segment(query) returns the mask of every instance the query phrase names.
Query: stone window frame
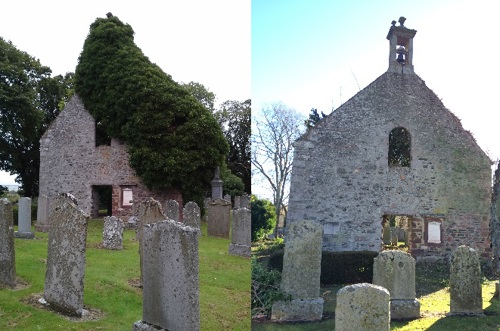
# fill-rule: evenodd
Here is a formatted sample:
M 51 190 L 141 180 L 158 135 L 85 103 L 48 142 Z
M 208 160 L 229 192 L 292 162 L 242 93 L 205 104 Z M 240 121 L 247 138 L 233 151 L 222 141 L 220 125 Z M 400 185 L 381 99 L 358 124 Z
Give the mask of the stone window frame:
M 443 244 L 443 226 L 445 218 L 441 215 L 430 215 L 428 216 L 423 216 L 424 224 L 424 241 L 426 245 L 431 246 L 439 246 Z M 439 243 L 435 242 L 429 242 L 428 233 L 429 235 L 429 223 L 432 223 L 435 222 L 439 223 L 440 230 L 439 235 L 440 242 Z
M 124 202 L 125 194 L 124 192 L 126 191 L 130 191 L 132 195 L 132 202 L 134 195 L 133 185 L 120 185 L 120 207 L 123 208 L 132 208 L 133 203 L 131 202 L 125 204 Z

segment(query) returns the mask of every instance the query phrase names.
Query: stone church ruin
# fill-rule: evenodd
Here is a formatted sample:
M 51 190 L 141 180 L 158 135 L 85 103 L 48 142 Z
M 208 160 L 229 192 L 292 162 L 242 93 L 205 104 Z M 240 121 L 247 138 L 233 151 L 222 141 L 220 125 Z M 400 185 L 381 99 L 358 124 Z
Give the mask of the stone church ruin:
M 39 197 L 46 196 L 49 205 L 52 200 L 60 194 L 68 192 L 75 196 L 78 203 L 78 207 L 93 218 L 98 217 L 100 195 L 109 193 L 108 201 L 112 202 L 107 207 L 107 215 L 120 217 L 126 222 L 128 217 L 133 215 L 133 203 L 142 201 L 150 197 L 160 201 L 171 199 L 176 200 L 181 207 L 183 203 L 182 195 L 176 188 L 166 191 L 151 191 L 146 188 L 129 165 L 129 157 L 126 149 L 126 145 L 115 139 L 110 139 L 103 135 L 91 114 L 86 110 L 80 98 L 76 94 L 66 105 L 64 109 L 53 122 L 42 137 L 40 143 L 40 172 Z
M 446 108 L 436 95 L 414 71 L 413 58 L 413 39 L 417 31 L 404 26 L 404 18 L 400 18 L 399 26 L 394 21 L 387 36 L 390 46 L 388 70 L 311 129 L 296 141 L 289 202 L 288 225 L 304 220 L 318 221 L 324 226 L 323 251 L 378 251 L 382 250 L 383 226 L 390 219 L 404 220 L 409 251 L 416 259 L 437 259 L 449 256 L 459 245 L 468 245 L 477 250 L 482 257 L 491 258 L 489 230 L 491 195 L 491 160 L 478 145 L 470 132 L 464 130 L 458 118 Z

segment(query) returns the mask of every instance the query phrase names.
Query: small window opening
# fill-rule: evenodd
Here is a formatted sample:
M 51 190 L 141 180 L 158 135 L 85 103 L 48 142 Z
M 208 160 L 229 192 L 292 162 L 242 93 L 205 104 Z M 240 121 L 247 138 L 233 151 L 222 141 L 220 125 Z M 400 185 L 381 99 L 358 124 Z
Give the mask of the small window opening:
M 111 137 L 107 134 L 106 129 L 102 123 L 96 121 L 95 130 L 95 137 L 96 147 L 99 146 L 110 146 L 111 144 Z
M 410 167 L 411 155 L 411 137 L 409 133 L 405 128 L 401 127 L 397 127 L 390 132 L 389 137 L 388 165 L 391 166 Z
M 410 235 L 410 229 L 411 225 L 412 217 L 407 215 L 383 215 L 382 222 L 382 237 L 384 249 L 403 249 L 409 247 Z

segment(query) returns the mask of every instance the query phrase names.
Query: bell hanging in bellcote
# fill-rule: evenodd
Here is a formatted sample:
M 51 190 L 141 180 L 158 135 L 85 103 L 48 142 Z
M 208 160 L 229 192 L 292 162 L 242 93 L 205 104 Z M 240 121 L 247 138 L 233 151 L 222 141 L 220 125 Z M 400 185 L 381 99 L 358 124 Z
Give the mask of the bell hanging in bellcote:
M 403 54 L 402 53 L 398 53 L 397 60 L 397 62 L 401 64 L 405 64 L 405 62 L 406 62 Z

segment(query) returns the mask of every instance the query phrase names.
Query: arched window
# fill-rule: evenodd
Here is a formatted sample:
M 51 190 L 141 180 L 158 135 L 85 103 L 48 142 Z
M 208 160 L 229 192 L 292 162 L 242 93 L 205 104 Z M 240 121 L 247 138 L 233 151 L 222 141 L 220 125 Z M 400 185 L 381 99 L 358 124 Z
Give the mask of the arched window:
M 411 159 L 411 137 L 409 133 L 405 128 L 401 127 L 397 127 L 392 130 L 389 135 L 388 165 L 391 166 L 409 167 Z

